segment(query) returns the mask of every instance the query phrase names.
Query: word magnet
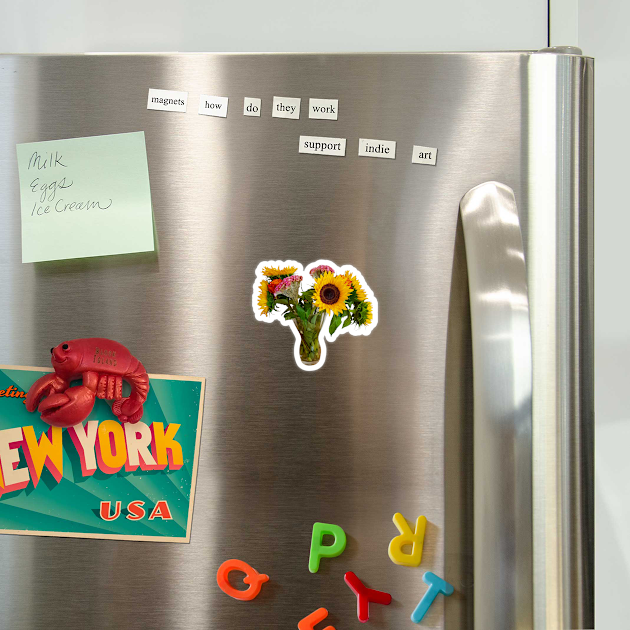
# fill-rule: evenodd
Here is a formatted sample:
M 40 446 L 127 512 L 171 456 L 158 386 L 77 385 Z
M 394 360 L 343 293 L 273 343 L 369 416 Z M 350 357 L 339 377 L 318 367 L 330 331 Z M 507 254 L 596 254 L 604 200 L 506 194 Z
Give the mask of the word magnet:
M 367 139 L 359 138 L 358 156 L 363 157 L 383 158 L 390 159 L 395 159 L 396 153 L 396 141 L 392 141 L 372 139 Z
M 243 601 L 250 601 L 257 597 L 261 590 L 263 584 L 269 580 L 269 576 L 263 574 L 259 574 L 256 570 L 246 563 L 240 560 L 235 559 L 231 559 L 224 562 L 219 568 L 217 574 L 217 583 L 223 592 L 235 599 Z M 231 571 L 239 571 L 247 574 L 242 582 L 251 586 L 246 590 L 239 590 L 231 586 L 228 576 Z
M 227 117 L 228 111 L 228 97 L 205 95 L 200 95 L 198 114 L 217 117 Z
M 418 164 L 435 165 L 437 157 L 437 148 L 433 147 L 429 147 L 414 145 L 412 155 L 412 164 Z
M 346 546 L 346 536 L 344 530 L 340 527 L 334 524 L 314 523 L 313 527 L 310 553 L 309 560 L 309 572 L 316 573 L 319 569 L 320 562 L 321 558 L 329 558 L 336 557 L 342 554 Z M 323 538 L 326 534 L 334 537 L 333 545 L 323 546 Z
M 243 116 L 248 116 L 261 117 L 261 99 L 252 97 L 244 97 L 243 112 Z
M 300 112 L 301 98 L 284 97 L 274 96 L 272 104 L 272 117 L 276 118 L 299 119 L 300 117 Z
M 328 155 L 337 156 L 345 156 L 346 148 L 346 138 L 340 138 L 305 136 L 299 136 L 299 153 Z
M 181 112 L 186 112 L 187 104 L 188 92 L 150 88 L 148 92 L 147 109 L 154 110 Z
M 389 557 L 395 564 L 416 567 L 420 565 L 422 557 L 423 544 L 427 520 L 425 516 L 419 516 L 416 522 L 415 532 L 412 531 L 402 514 L 396 513 L 393 517 L 393 522 L 401 533 L 390 542 L 388 550 Z M 412 550 L 410 554 L 404 553 L 402 548 L 406 545 L 412 545 Z
M 338 116 L 338 99 L 325 99 L 309 98 L 309 118 L 314 119 L 337 120 Z

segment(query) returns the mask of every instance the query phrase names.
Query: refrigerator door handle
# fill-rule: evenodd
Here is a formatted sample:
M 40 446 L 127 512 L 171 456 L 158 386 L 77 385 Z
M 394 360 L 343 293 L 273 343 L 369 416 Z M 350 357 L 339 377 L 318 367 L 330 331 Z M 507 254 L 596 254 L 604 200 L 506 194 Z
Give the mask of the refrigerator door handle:
M 468 191 L 460 203 L 469 281 L 473 354 L 474 434 L 474 627 L 486 630 L 505 630 L 533 627 L 532 488 L 532 352 L 526 270 L 523 243 L 515 197 L 511 188 L 499 182 L 486 182 Z

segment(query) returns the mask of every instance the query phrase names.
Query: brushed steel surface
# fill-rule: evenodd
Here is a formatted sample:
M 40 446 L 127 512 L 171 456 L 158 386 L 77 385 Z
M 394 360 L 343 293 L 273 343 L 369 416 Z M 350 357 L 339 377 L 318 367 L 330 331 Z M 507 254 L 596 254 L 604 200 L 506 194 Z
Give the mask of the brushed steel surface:
M 506 628 L 531 628 L 533 623 L 532 553 L 532 351 L 525 257 L 518 213 L 513 190 L 498 182 L 486 182 L 466 193 L 460 204 L 468 270 L 471 309 L 474 391 L 474 576 L 474 627 L 489 630 L 502 630 Z
M 181 545 L 0 536 L 0 595 L 3 602 L 1 628 L 202 628 L 225 629 L 295 627 L 300 619 L 319 606 L 326 605 L 336 628 L 358 626 L 355 598 L 343 583 L 343 572 L 351 569 L 371 586 L 394 594 L 391 607 L 372 607 L 370 623 L 376 628 L 403 628 L 426 587 L 420 578 L 425 569 L 446 577 L 457 589 L 446 605 L 439 597 L 424 621 L 427 628 L 470 628 L 473 610 L 472 409 L 469 307 L 458 215 L 461 196 L 481 182 L 497 179 L 514 189 L 529 254 L 533 183 L 528 127 L 530 58 L 526 53 L 400 55 L 172 55 L 0 56 L 0 92 L 4 95 L 0 125 L 0 363 L 45 365 L 47 349 L 59 339 L 84 336 L 110 336 L 127 345 L 151 372 L 207 376 L 207 390 L 191 544 Z M 158 253 L 21 265 L 19 195 L 14 145 L 20 142 L 145 130 L 157 237 Z M 258 261 L 290 257 L 306 263 L 322 257 L 359 267 L 379 300 L 379 327 L 368 337 L 343 336 L 330 346 L 325 368 L 306 374 L 293 364 L 292 338 L 282 326 L 258 324 L 250 310 L 251 286 Z M 421 569 L 394 566 L 387 557 L 387 543 L 396 533 L 390 517 L 399 510 L 410 520 L 423 513 L 429 520 Z M 272 578 L 255 601 L 245 605 L 226 597 L 215 585 L 218 564 L 236 555 Z M 311 576 L 307 568 L 311 524 L 316 520 L 340 524 L 349 535 L 346 553 Z M 297 154 L 298 135 L 347 137 L 345 159 Z M 148 87 L 189 91 L 188 114 L 146 111 Z M 357 157 L 358 137 L 398 140 L 396 161 Z M 269 110 L 274 94 L 303 97 L 300 121 L 272 119 Z M 307 119 L 308 97 L 339 98 L 337 122 Z M 227 119 L 196 115 L 201 93 L 230 97 Z M 436 167 L 411 165 L 413 143 L 440 148 Z M 263 98 L 262 118 L 242 117 L 243 96 Z M 559 55 L 539 55 L 542 64 L 556 64 Z M 590 62 L 574 58 L 588 72 Z

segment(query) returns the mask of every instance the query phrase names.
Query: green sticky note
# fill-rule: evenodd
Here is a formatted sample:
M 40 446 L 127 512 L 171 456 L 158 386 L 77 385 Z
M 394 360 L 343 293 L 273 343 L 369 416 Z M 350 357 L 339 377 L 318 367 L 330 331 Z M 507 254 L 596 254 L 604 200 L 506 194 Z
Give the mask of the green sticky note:
M 152 208 L 144 132 L 129 133 L 18 144 L 17 153 L 21 200 L 22 236 L 22 263 L 154 251 Z

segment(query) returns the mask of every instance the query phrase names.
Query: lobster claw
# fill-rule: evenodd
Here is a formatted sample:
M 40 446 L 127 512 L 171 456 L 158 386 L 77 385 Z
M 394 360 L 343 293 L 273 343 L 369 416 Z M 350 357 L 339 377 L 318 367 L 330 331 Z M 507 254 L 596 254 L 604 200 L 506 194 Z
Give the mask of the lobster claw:
M 76 425 L 84 421 L 90 413 L 95 403 L 95 392 L 85 386 L 81 385 L 67 389 L 62 393 L 56 393 L 49 396 L 40 403 L 38 410 L 40 411 L 42 420 L 53 426 L 64 427 L 68 427 Z
M 55 373 L 50 373 L 41 377 L 29 388 L 25 402 L 26 409 L 30 412 L 35 411 L 41 399 L 54 393 L 63 390 L 69 385 Z

